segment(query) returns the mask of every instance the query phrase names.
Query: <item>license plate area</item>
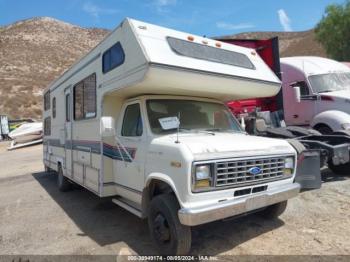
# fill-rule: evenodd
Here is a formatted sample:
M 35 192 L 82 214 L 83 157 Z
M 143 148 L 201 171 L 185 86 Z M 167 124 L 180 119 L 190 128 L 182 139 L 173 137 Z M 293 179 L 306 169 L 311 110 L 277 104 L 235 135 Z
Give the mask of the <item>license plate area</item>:
M 257 196 L 249 198 L 246 201 L 246 210 L 249 211 L 250 211 L 264 207 L 267 205 L 267 196 L 265 195 L 259 195 L 261 196 Z

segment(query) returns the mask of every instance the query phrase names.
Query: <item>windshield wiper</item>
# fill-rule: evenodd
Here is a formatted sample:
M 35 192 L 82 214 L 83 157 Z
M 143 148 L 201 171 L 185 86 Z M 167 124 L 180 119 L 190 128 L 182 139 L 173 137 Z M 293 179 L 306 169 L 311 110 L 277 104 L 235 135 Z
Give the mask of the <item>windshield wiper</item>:
M 322 91 L 317 92 L 319 93 L 326 93 L 335 91 L 337 90 L 324 90 Z
M 213 135 L 215 135 L 215 133 L 208 130 L 203 130 L 193 129 L 183 128 L 179 128 L 179 131 L 184 131 L 188 133 L 193 133 L 191 132 L 199 133 L 203 133 Z
M 206 131 L 219 132 L 226 132 L 239 133 L 243 133 L 243 131 L 234 130 L 230 129 L 214 128 L 210 128 L 212 129 L 206 129 Z

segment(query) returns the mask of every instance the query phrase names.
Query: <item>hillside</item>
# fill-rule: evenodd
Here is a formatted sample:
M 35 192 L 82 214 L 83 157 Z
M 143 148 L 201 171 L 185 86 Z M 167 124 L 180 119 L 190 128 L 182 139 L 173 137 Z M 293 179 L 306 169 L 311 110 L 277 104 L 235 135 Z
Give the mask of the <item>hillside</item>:
M 47 17 L 42 17 L 17 22 L 8 26 L 0 27 L 0 79 L 1 83 L 0 90 L 0 114 L 7 114 L 12 118 L 41 118 L 42 91 L 47 85 L 64 71 L 74 62 L 101 41 L 108 31 L 100 29 L 86 29 Z
M 295 56 L 305 56 L 303 55 L 312 56 L 316 56 L 327 57 L 326 53 L 323 47 L 317 42 L 315 38 L 315 33 L 313 29 L 308 31 L 296 32 L 256 32 L 244 33 L 219 37 L 225 39 L 266 39 L 278 36 L 279 40 L 280 56 L 282 57 Z
M 17 22 L 8 26 L 0 27 L 0 79 L 1 83 L 0 90 L 0 114 L 6 114 L 13 118 L 41 118 L 42 94 L 43 89 L 71 65 L 95 46 L 108 34 L 108 30 L 92 28 L 83 28 L 60 21 L 52 18 L 44 17 L 40 17 Z M 279 36 L 281 56 L 310 55 L 325 56 L 324 49 L 314 40 L 314 32 L 312 31 L 286 33 L 282 32 L 257 32 L 240 34 L 232 36 L 224 36 L 227 38 L 258 38 L 262 39 L 274 36 Z

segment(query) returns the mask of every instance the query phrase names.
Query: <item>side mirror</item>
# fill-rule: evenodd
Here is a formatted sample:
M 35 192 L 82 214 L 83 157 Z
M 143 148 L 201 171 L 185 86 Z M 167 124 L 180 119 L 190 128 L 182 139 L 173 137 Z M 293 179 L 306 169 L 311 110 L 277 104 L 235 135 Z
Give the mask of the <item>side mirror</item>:
M 101 117 L 100 128 L 101 137 L 110 137 L 115 136 L 115 121 L 113 117 L 107 116 L 103 116 L 105 117 Z
M 299 86 L 293 86 L 293 90 L 295 99 L 297 103 L 300 103 L 301 99 L 300 88 Z

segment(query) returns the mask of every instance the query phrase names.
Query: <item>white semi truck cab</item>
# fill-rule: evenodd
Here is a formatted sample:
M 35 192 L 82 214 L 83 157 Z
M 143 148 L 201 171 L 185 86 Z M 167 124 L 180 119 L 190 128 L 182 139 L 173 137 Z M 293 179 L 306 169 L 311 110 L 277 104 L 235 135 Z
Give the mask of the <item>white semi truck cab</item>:
M 333 60 L 319 57 L 290 57 L 281 59 L 281 66 L 283 85 L 284 106 L 285 120 L 288 125 L 297 125 L 310 126 L 324 134 L 330 134 L 333 132 L 341 130 L 346 131 L 350 131 L 350 68 L 343 64 Z
M 267 217 L 278 217 L 286 208 L 287 200 L 297 195 L 301 186 L 294 181 L 296 170 L 296 149 L 285 140 L 251 136 L 244 132 L 224 102 L 228 100 L 272 96 L 277 94 L 282 84 L 253 49 L 244 48 L 130 19 L 126 19 L 100 44 L 50 85 L 44 96 L 44 166 L 58 173 L 58 185 L 61 191 L 69 190 L 71 183 L 78 183 L 101 197 L 113 197 L 113 202 L 142 218 L 147 218 L 151 235 L 161 255 L 187 254 L 191 246 L 191 226 L 198 225 L 246 213 L 259 211 Z

